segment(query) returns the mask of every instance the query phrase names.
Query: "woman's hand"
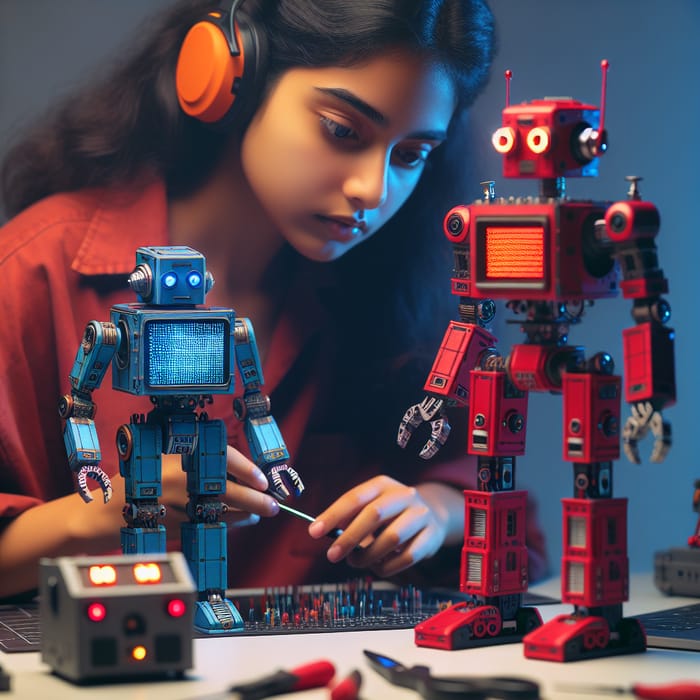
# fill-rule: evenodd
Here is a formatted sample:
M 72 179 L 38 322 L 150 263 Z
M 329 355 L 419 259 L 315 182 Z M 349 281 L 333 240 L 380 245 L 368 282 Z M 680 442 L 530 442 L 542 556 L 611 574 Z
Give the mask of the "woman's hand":
M 334 563 L 346 558 L 349 564 L 356 567 L 369 568 L 378 576 L 389 577 L 436 553 L 441 546 L 458 542 L 463 534 L 463 497 L 461 492 L 445 484 L 427 483 L 412 488 L 384 475 L 373 478 L 355 487 L 343 495 L 317 516 L 316 521 L 309 526 L 309 534 L 316 540 L 335 528 L 342 528 L 343 532 L 328 550 L 327 558 Z

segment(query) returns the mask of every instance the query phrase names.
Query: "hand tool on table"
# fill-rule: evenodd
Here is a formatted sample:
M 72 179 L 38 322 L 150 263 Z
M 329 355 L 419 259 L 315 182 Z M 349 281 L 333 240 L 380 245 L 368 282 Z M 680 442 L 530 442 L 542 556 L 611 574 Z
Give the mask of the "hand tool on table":
M 393 684 L 414 690 L 427 700 L 486 700 L 491 698 L 505 700 L 540 700 L 539 684 L 528 679 L 511 676 L 458 677 L 460 676 L 442 677 L 432 676 L 429 667 L 423 666 L 407 667 L 395 660 L 375 652 L 364 649 L 364 653 L 373 669 Z
M 362 676 L 358 670 L 354 669 L 352 672 L 331 689 L 330 700 L 357 700 L 362 680 Z
M 229 692 L 238 700 L 255 700 L 315 688 L 323 687 L 329 684 L 335 674 L 335 667 L 330 661 L 320 660 L 299 666 L 290 670 L 280 670 L 272 674 L 247 683 L 237 684 L 229 688 Z

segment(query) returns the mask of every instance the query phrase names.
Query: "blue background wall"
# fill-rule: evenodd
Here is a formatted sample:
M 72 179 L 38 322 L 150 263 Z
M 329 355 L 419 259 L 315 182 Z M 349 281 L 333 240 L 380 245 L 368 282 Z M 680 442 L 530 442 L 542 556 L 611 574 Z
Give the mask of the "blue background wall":
M 601 85 L 600 59 L 609 59 L 606 124 L 609 135 L 609 151 L 601 160 L 599 178 L 567 181 L 569 197 L 624 199 L 626 191 L 625 175 L 640 175 L 642 196 L 656 204 L 661 213 L 661 232 L 657 239 L 661 265 L 670 281 L 669 299 L 673 310 L 672 324 L 676 329 L 678 404 L 666 413 L 674 429 L 674 446 L 665 463 L 634 465 L 621 458 L 615 469 L 615 495 L 629 497 L 629 548 L 632 570 L 651 569 L 654 550 L 684 545 L 696 522 L 691 505 L 693 481 L 700 476 L 697 446 L 697 400 L 700 390 L 697 367 L 699 270 L 700 239 L 697 223 L 697 184 L 700 159 L 700 40 L 700 4 L 694 0 L 595 0 L 583 3 L 563 0 L 491 0 L 500 27 L 500 50 L 487 91 L 473 110 L 473 127 L 483 134 L 480 179 L 495 179 L 499 194 L 531 193 L 527 183 L 501 178 L 500 158 L 491 149 L 489 136 L 500 124 L 500 113 L 505 101 L 504 70 L 512 69 L 511 103 L 552 95 L 567 95 L 599 105 Z M 553 561 L 558 563 L 561 550 L 561 497 L 572 495 L 571 467 L 561 459 L 561 398 L 548 395 L 533 395 L 530 404 L 527 455 L 519 460 L 519 480 L 537 495 Z M 598 302 L 569 336 L 572 343 L 586 345 L 588 356 L 602 349 L 611 352 L 622 370 L 621 329 L 631 324 L 630 303 L 619 299 Z M 516 327 L 501 325 L 497 332 L 506 343 L 521 337 Z M 643 457 L 649 456 L 650 444 L 641 444 Z
M 569 196 L 614 199 L 625 197 L 627 174 L 642 175 L 642 195 L 660 207 L 663 225 L 658 242 L 662 267 L 670 281 L 673 324 L 677 330 L 678 405 L 666 413 L 674 428 L 674 448 L 664 465 L 632 465 L 621 459 L 615 470 L 615 493 L 630 498 L 629 545 L 632 570 L 650 569 L 654 550 L 683 545 L 696 520 L 691 508 L 692 484 L 700 472 L 695 443 L 700 385 L 696 364 L 699 276 L 698 178 L 700 115 L 700 40 L 700 4 L 694 0 L 593 0 L 585 3 L 568 0 L 491 0 L 500 30 L 500 49 L 490 86 L 473 111 L 472 125 L 484 146 L 478 160 L 479 180 L 495 179 L 499 194 L 519 194 L 534 191 L 525 183 L 500 178 L 500 160 L 490 147 L 490 135 L 499 125 L 505 98 L 504 69 L 512 69 L 511 101 L 515 103 L 549 95 L 565 95 L 599 104 L 602 57 L 609 60 L 607 120 L 610 148 L 601 163 L 601 176 L 595 180 L 568 181 Z M 168 0 L 61 0 L 0 0 L 0 158 L 12 133 L 95 70 L 100 61 L 118 48 L 149 14 L 169 4 Z M 519 483 L 536 493 L 553 563 L 557 564 L 561 548 L 559 498 L 571 495 L 571 468 L 561 458 L 561 398 L 544 395 L 531 397 L 527 456 L 519 461 Z M 621 329 L 630 323 L 629 304 L 622 299 L 598 303 L 571 335 L 571 341 L 586 346 L 589 355 L 602 349 L 612 353 L 621 369 Z M 519 340 L 518 328 L 504 325 L 502 313 L 496 331 L 505 345 Z M 465 203 L 479 196 L 478 180 L 464 197 Z M 649 455 L 650 444 L 642 444 L 643 455 Z

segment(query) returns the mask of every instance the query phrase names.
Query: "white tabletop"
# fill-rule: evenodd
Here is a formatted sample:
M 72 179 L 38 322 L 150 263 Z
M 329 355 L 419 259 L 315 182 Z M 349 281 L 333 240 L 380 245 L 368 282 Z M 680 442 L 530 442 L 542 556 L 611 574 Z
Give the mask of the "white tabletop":
M 420 697 L 413 691 L 393 686 L 370 668 L 362 652 L 365 648 L 390 656 L 407 665 L 421 664 L 429 666 L 435 675 L 515 675 L 527 677 L 540 683 L 543 699 L 600 700 L 604 695 L 585 693 L 562 693 L 558 686 L 596 683 L 627 686 L 635 682 L 656 684 L 681 679 L 700 681 L 700 653 L 651 648 L 645 653 L 574 662 L 566 664 L 525 659 L 519 643 L 456 651 L 442 651 L 415 647 L 412 629 L 363 632 L 338 632 L 288 635 L 227 637 L 195 640 L 195 667 L 183 681 L 153 681 L 116 685 L 76 686 L 52 675 L 37 653 L 0 654 L 0 664 L 12 677 L 12 691 L 0 695 L 8 698 L 81 698 L 140 700 L 163 697 L 169 700 L 198 700 L 225 690 L 234 683 L 248 681 L 283 668 L 287 669 L 316 660 L 327 659 L 334 663 L 339 680 L 356 668 L 362 673 L 361 697 L 367 700 L 400 700 Z M 654 589 L 651 574 L 632 576 L 630 601 L 625 605 L 625 613 L 631 615 L 663 608 L 676 607 L 699 599 L 663 596 Z M 327 688 L 285 695 L 290 700 L 317 700 L 330 697 Z M 567 605 L 544 605 L 539 609 L 544 620 L 572 609 Z M 559 596 L 558 580 L 551 580 L 533 588 L 534 592 Z

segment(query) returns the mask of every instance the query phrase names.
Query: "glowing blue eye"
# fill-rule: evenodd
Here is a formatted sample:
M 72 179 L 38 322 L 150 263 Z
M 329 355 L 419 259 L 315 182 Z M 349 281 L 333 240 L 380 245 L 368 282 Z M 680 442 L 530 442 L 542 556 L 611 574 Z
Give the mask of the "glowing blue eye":
M 171 289 L 177 285 L 178 279 L 176 273 L 172 272 L 167 272 L 162 275 L 161 280 L 162 286 L 168 289 Z
M 187 276 L 187 282 L 191 288 L 197 288 L 201 286 L 202 282 L 202 276 L 199 272 L 195 271 L 191 271 Z

